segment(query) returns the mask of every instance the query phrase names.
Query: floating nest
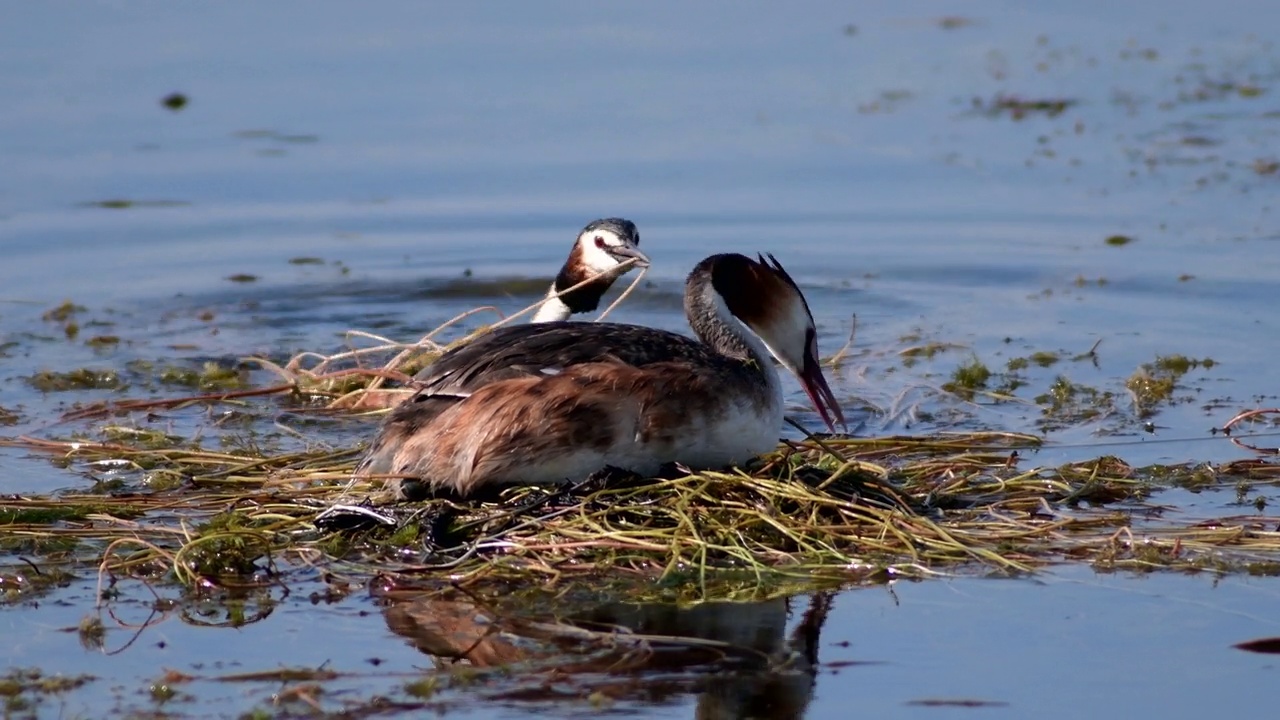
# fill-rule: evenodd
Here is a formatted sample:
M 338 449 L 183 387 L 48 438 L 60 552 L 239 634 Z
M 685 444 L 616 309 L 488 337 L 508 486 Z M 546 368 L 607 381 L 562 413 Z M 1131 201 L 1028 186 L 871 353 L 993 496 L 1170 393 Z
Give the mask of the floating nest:
M 1025 574 L 1051 563 L 1082 561 L 1101 569 L 1280 572 L 1280 519 L 1257 512 L 1183 522 L 1171 521 L 1152 495 L 1171 487 L 1207 488 L 1276 481 L 1280 467 L 1265 458 L 1219 466 L 1195 465 L 1134 468 L 1113 455 L 1056 467 L 1028 466 L 1027 457 L 1042 446 L 1040 436 L 999 432 L 963 432 L 921 437 L 814 437 L 781 443 L 776 451 L 734 472 L 674 472 L 666 478 L 593 478 L 566 488 L 511 487 L 493 502 L 395 504 L 380 486 L 351 478 L 362 448 L 289 452 L 208 450 L 199 440 L 119 426 L 110 418 L 164 408 L 232 403 L 242 412 L 253 412 L 255 398 L 283 398 L 293 412 L 349 417 L 383 411 L 412 390 L 411 372 L 445 349 L 435 338 L 470 312 L 408 345 L 360 332 L 376 344 L 330 356 L 304 353 L 281 365 L 258 359 L 284 382 L 252 388 L 174 398 L 117 401 L 75 409 L 64 421 L 103 421 L 110 440 L 11 438 L 0 442 L 47 455 L 63 468 L 111 470 L 119 481 L 90 491 L 0 498 L 0 589 L 12 601 L 56 585 L 76 568 L 97 567 L 101 584 L 126 575 L 194 588 L 282 583 L 293 573 L 319 570 L 336 583 L 362 583 L 377 575 L 398 575 L 453 588 L 563 588 L 568 581 L 630 582 L 635 592 L 701 598 L 767 594 L 782 585 L 840 583 L 957 573 Z M 264 423 L 278 411 L 279 403 L 260 409 Z

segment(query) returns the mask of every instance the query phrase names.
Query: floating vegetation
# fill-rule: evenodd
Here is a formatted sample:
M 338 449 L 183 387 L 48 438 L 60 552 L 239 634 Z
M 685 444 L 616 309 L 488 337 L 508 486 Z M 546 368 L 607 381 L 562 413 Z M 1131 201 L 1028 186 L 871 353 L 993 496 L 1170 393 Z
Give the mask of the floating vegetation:
M 865 114 L 890 113 L 896 111 L 903 105 L 914 98 L 914 93 L 902 89 L 882 90 L 874 100 L 857 104 L 858 113 Z
M 67 300 L 61 304 L 45 312 L 42 316 L 45 321 L 60 322 L 67 322 L 76 314 L 88 310 L 83 306 L 79 305 Z
M 936 21 L 938 26 L 942 29 L 947 30 L 959 29 L 974 24 L 973 19 L 960 16 L 945 16 L 940 18 Z
M 190 202 L 174 200 L 135 200 L 120 198 L 113 198 L 96 201 L 88 201 L 79 204 L 83 207 L 92 207 L 108 209 L 154 208 L 168 208 L 189 206 Z
M 1049 367 L 1057 363 L 1062 358 L 1058 353 L 1045 351 L 1038 351 L 1031 354 L 1028 359 L 1040 367 Z
M 1088 560 L 1108 569 L 1127 567 L 1263 572 L 1280 556 L 1280 543 L 1263 517 L 1221 519 L 1230 532 L 1141 521 L 1151 495 L 1169 487 L 1209 489 L 1280 480 L 1280 470 L 1269 463 L 1211 469 L 1204 465 L 1133 468 L 1114 456 L 1056 467 L 1024 467 L 1024 457 L 1042 446 L 1039 436 L 977 432 L 918 437 L 820 437 L 785 444 L 744 469 L 560 489 L 511 488 L 496 502 L 460 505 L 444 500 L 396 505 L 376 483 L 350 480 L 360 449 L 274 451 L 254 441 L 232 441 L 232 449 L 207 450 L 194 438 L 112 424 L 101 428 L 102 440 L 17 438 L 4 443 L 48 455 L 59 465 L 109 474 L 111 488 L 0 500 L 0 522 L 9 538 L 0 551 L 35 556 L 34 567 L 0 561 L 0 585 L 11 603 L 49 591 L 77 568 L 181 588 L 255 587 L 284 581 L 296 570 L 325 567 L 354 583 L 385 573 L 482 591 L 513 586 L 551 589 L 578 580 L 592 584 L 627 579 L 669 601 L 672 588 L 700 599 L 745 586 L 764 592 L 785 582 L 840 583 L 963 571 L 1025 573 L 1055 562 Z M 78 419 L 201 402 L 295 394 L 304 381 L 321 386 L 335 378 L 300 369 L 293 361 L 297 384 L 158 401 L 122 401 L 67 414 Z M 1114 399 L 1060 378 L 1047 401 L 1049 419 L 1063 420 L 1111 409 Z M 335 375 L 364 382 L 358 391 L 312 390 L 361 408 L 390 405 L 396 396 L 378 396 L 371 386 L 388 378 L 390 364 L 375 373 Z M 987 384 L 992 374 L 976 358 L 955 371 L 956 389 L 971 392 Z M 1172 356 L 1151 363 L 1151 372 L 1184 371 L 1210 363 Z
M 57 392 L 73 390 L 104 389 L 118 389 L 125 385 L 117 371 L 108 369 L 101 370 L 86 368 L 82 368 L 66 372 L 40 371 L 27 378 L 27 383 L 40 392 Z
M 943 389 L 966 399 L 971 399 L 976 391 L 987 389 L 987 383 L 993 373 L 976 356 L 954 370 L 951 380 L 943 385 Z
M 0 524 L 18 545 L 4 544 L 7 552 L 38 550 L 41 542 L 71 541 L 83 563 L 111 574 L 192 589 L 281 581 L 293 569 L 327 566 L 352 579 L 388 573 L 482 590 L 514 584 L 548 588 L 571 581 L 628 578 L 665 596 L 675 586 L 704 598 L 728 580 L 766 587 L 793 580 L 841 582 L 930 575 L 967 568 L 1018 574 L 1055 562 L 1087 560 L 1106 568 L 1280 572 L 1280 540 L 1275 521 L 1259 514 L 1183 525 L 1161 523 L 1146 500 L 1166 487 L 1233 489 L 1238 482 L 1275 481 L 1280 475 L 1272 465 L 1131 467 L 1115 456 L 1051 468 L 1024 466 L 1023 455 L 1040 447 L 1039 437 L 1004 433 L 966 433 L 927 437 L 821 438 L 784 445 L 752 467 L 729 473 L 709 472 L 576 490 L 510 488 L 500 502 L 459 505 L 443 500 L 412 504 L 380 504 L 378 486 L 347 486 L 358 454 L 352 451 L 256 455 L 197 450 L 185 443 L 163 448 L 138 437 L 139 444 L 20 440 L 7 443 L 71 460 L 79 466 L 116 462 L 188 478 L 181 488 L 113 495 L 66 493 L 53 497 L 10 497 L 0 501 Z M 0 561 L 0 585 L 13 601 L 42 590 L 30 581 L 32 568 Z M 355 510 L 325 510 L 343 499 Z M 49 572 L 37 558 L 37 575 Z
M 234 136 L 245 140 L 268 140 L 281 143 L 310 144 L 319 142 L 319 136 L 311 134 L 282 133 L 267 129 L 252 129 L 234 132 Z
M 165 385 L 184 387 L 207 391 L 241 389 L 248 387 L 247 366 L 227 367 L 216 362 L 204 362 L 200 369 L 176 366 L 165 366 L 158 374 L 159 381 Z
M 898 351 L 898 355 L 902 358 L 903 367 L 912 367 L 920 360 L 930 360 L 942 353 L 956 349 L 961 349 L 965 347 L 957 344 L 940 342 L 929 342 L 922 344 L 912 344 Z M 906 343 L 916 343 L 920 339 L 916 336 L 906 336 L 899 340 Z
M 1114 393 L 1075 383 L 1065 376 L 1059 375 L 1050 386 L 1047 392 L 1036 397 L 1034 401 L 1042 407 L 1042 416 L 1036 423 L 1038 428 L 1045 432 L 1103 418 L 1116 412 Z
M 991 117 L 1007 116 L 1016 121 L 1022 120 L 1029 116 L 1038 114 L 1050 118 L 1056 117 L 1078 103 L 1078 100 L 1065 98 L 1043 99 L 1028 99 L 1000 94 L 989 100 L 974 98 L 972 103 L 975 110 Z
M 250 283 L 255 282 L 259 279 L 257 275 L 242 273 L 237 273 L 227 277 L 226 280 L 237 283 Z
M 179 92 L 174 92 L 165 96 L 161 101 L 162 106 L 169 110 L 176 112 L 185 108 L 189 101 L 188 97 L 184 94 Z
M 2 699 L 5 717 L 36 717 L 41 705 L 48 700 L 75 690 L 95 680 L 93 675 L 47 675 L 37 668 L 10 668 L 0 679 L 0 695 Z
M 1259 175 L 1274 175 L 1280 172 L 1280 160 L 1268 158 L 1259 158 L 1253 162 L 1252 169 Z
M 1132 396 L 1139 418 L 1149 418 L 1159 404 L 1174 402 L 1174 392 L 1183 376 L 1193 369 L 1201 367 L 1208 369 L 1216 364 L 1210 357 L 1203 360 L 1191 359 L 1181 355 L 1157 357 L 1155 362 L 1142 364 L 1132 376 L 1125 381 L 1125 386 Z
M 1180 91 L 1177 99 L 1182 102 L 1202 102 L 1222 100 L 1230 97 L 1255 98 L 1262 96 L 1266 90 L 1261 86 L 1251 82 L 1241 82 L 1229 79 L 1216 79 L 1201 77 L 1192 88 Z
M 1015 357 L 1007 361 L 1006 366 L 1009 371 L 1014 372 L 1027 369 L 1032 363 L 1042 368 L 1047 368 L 1059 362 L 1062 358 L 1061 354 L 1057 352 L 1047 351 L 1037 351 L 1025 357 Z
M 1135 242 L 1132 237 L 1117 234 L 1107 237 L 1104 241 L 1106 245 L 1113 246 L 1123 246 Z

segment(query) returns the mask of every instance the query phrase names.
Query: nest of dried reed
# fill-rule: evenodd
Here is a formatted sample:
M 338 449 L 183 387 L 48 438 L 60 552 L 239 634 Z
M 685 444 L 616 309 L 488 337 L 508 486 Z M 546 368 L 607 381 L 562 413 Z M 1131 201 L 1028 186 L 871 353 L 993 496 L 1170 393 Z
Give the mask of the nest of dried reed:
M 367 579 L 376 573 L 400 573 L 458 586 L 555 587 L 572 580 L 642 579 L 652 587 L 686 587 L 697 597 L 766 590 L 794 582 L 838 583 L 961 572 L 1024 573 L 1057 561 L 1086 561 L 1100 568 L 1280 572 L 1280 522 L 1258 513 L 1180 523 L 1165 521 L 1150 496 L 1170 487 L 1276 481 L 1277 465 L 1264 461 L 1136 469 L 1111 456 L 1057 467 L 1026 467 L 1025 454 L 1042 446 L 1038 436 L 998 432 L 970 432 L 921 437 L 815 437 L 781 444 L 777 451 L 742 469 L 565 489 L 511 488 L 499 502 L 462 506 L 442 500 L 410 505 L 383 505 L 379 487 L 350 480 L 360 449 L 281 453 L 207 450 L 198 441 L 117 429 L 111 442 L 17 438 L 0 441 L 52 456 L 61 466 L 110 466 L 141 479 L 124 492 L 68 492 L 42 497 L 12 496 L 0 500 L 1 550 L 13 560 L 0 569 L 0 589 L 17 598 L 85 565 L 97 566 L 101 578 L 130 576 L 194 587 L 279 582 L 292 571 L 322 567 L 332 578 Z M 283 365 L 259 361 L 286 381 L 265 387 L 160 400 L 119 401 L 69 412 L 67 419 L 82 421 L 165 407 L 289 396 L 315 411 L 352 413 L 385 409 L 411 390 L 411 371 L 445 349 L 435 339 L 472 310 L 408 345 L 365 333 L 351 333 L 376 344 L 327 356 L 304 352 Z M 390 360 L 370 367 L 365 359 L 390 355 Z

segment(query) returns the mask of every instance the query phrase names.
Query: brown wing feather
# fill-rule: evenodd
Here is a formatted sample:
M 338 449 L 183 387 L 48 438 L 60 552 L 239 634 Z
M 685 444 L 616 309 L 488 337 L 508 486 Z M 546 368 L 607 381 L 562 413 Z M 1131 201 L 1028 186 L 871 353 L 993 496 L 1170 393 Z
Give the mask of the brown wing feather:
M 549 323 L 509 326 L 497 329 L 443 355 L 415 377 L 423 391 L 436 393 L 472 390 L 495 380 L 540 375 L 543 368 L 562 368 L 577 364 L 602 361 L 611 358 L 639 367 L 656 362 L 681 359 L 715 362 L 719 356 L 704 344 L 683 335 L 641 326 L 613 323 L 564 321 Z
M 397 433 L 398 441 L 388 438 L 389 472 L 421 478 L 434 487 L 449 487 L 462 494 L 506 476 L 517 475 L 517 464 L 536 457 L 544 462 L 553 461 L 558 453 L 590 448 L 604 451 L 613 444 L 616 424 L 605 399 L 591 392 L 591 382 L 575 373 L 543 377 L 525 377 L 496 381 L 482 387 L 464 401 L 454 404 L 411 433 Z
M 578 364 L 555 376 L 517 378 L 491 383 L 475 391 L 471 396 L 446 408 L 414 431 L 390 437 L 381 449 L 383 473 L 416 477 L 436 488 L 446 487 L 464 495 L 484 485 L 531 481 L 573 453 L 593 453 L 605 455 L 636 443 L 657 449 L 671 445 L 699 418 L 714 417 L 726 400 L 716 389 L 725 382 L 724 376 L 707 367 L 685 362 L 657 363 L 641 369 L 617 362 Z M 580 478 L 564 477 L 551 480 L 574 480 Z

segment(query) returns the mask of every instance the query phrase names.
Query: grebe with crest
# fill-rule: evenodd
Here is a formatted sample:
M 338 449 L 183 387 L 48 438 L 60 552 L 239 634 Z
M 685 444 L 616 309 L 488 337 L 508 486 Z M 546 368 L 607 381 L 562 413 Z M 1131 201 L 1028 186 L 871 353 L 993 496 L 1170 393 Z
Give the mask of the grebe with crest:
M 418 376 L 421 389 L 391 412 L 355 473 L 359 476 L 395 476 L 388 481 L 400 498 L 415 499 L 442 491 L 464 497 L 479 490 L 513 484 L 556 484 L 580 480 L 608 467 L 651 477 L 671 462 L 695 469 L 715 469 L 737 464 L 776 448 L 784 407 L 782 387 L 770 355 L 796 376 L 828 428 L 835 432 L 834 419 L 844 424 L 843 414 L 821 371 L 813 318 L 802 292 L 776 258 L 729 253 L 710 256 L 696 265 L 685 282 L 684 311 L 697 340 L 672 332 L 628 324 L 562 321 L 502 327 L 442 356 Z
M 600 299 L 616 280 L 633 268 L 648 268 L 650 259 L 638 249 L 640 239 L 636 224 L 623 218 L 602 218 L 589 223 L 579 234 L 566 261 L 555 278 L 544 301 L 530 322 L 539 323 L 567 320 L 574 314 L 591 312 L 597 309 Z M 596 276 L 601 275 L 594 280 L 573 290 L 568 290 Z M 566 290 L 561 296 L 555 295 Z

